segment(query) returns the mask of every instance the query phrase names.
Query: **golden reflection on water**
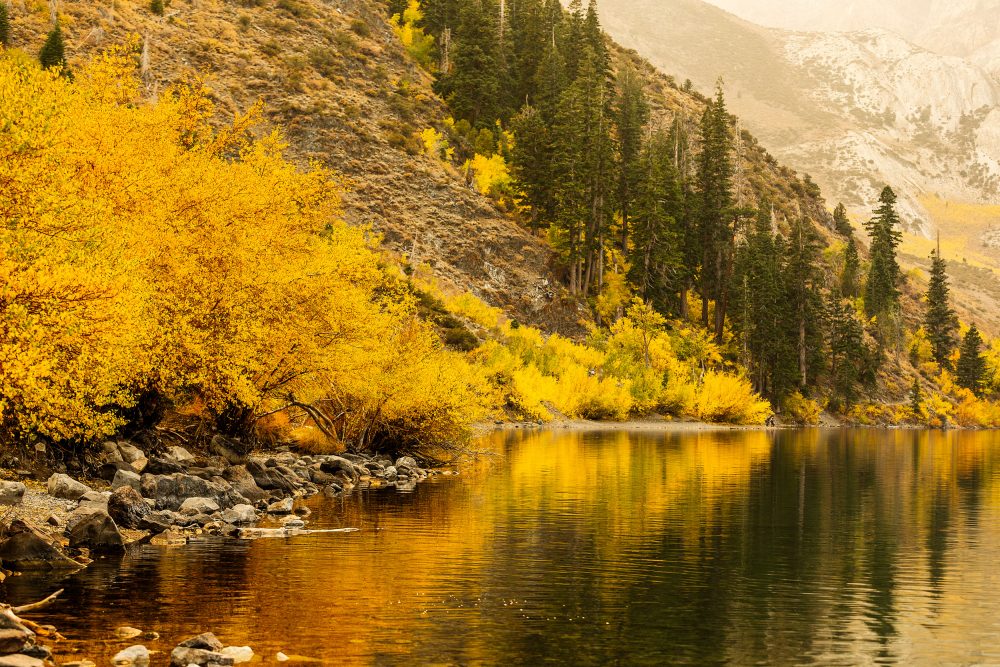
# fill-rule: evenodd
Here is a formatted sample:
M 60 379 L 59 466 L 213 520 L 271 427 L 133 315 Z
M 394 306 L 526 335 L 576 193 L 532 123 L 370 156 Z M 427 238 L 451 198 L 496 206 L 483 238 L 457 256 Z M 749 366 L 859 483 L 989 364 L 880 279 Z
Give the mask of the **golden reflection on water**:
M 22 601 L 64 584 L 73 609 L 63 607 L 47 619 L 82 642 L 70 645 L 101 663 L 122 645 L 97 643 L 121 624 L 160 631 L 162 650 L 195 633 L 210 629 L 230 644 L 249 644 L 270 663 L 278 650 L 315 657 L 327 664 L 619 664 L 710 663 L 926 664 L 1000 661 L 1000 580 L 995 563 L 1000 550 L 998 438 L 995 434 L 891 431 L 662 431 L 515 431 L 496 432 L 487 439 L 499 456 L 418 488 L 414 494 L 367 492 L 343 499 L 311 499 L 313 527 L 358 526 L 360 533 L 242 542 L 209 542 L 182 549 L 147 548 L 141 555 L 97 566 L 64 582 L 19 582 L 7 596 Z

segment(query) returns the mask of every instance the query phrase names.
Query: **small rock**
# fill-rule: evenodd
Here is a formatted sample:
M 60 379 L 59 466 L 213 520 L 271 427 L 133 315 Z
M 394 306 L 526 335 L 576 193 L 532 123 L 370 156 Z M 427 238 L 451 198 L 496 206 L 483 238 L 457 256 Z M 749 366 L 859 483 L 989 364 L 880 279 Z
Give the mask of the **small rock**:
M 292 513 L 294 504 L 292 498 L 287 498 L 268 505 L 266 513 L 279 515 Z
M 156 546 L 178 546 L 187 544 L 187 537 L 177 529 L 170 528 L 155 536 L 150 540 L 150 544 Z
M 287 528 L 301 528 L 305 526 L 305 522 L 297 517 L 291 516 L 286 518 L 282 521 L 282 525 Z
M 76 501 L 92 490 L 88 486 L 71 478 L 67 474 L 55 473 L 47 480 L 47 491 L 49 495 L 58 498 Z
M 398 458 L 394 464 L 397 469 L 401 467 L 406 467 L 414 469 L 418 468 L 418 464 L 414 458 L 409 456 L 404 456 Z
M 5 505 L 9 506 L 21 504 L 26 489 L 23 483 L 11 481 L 0 481 L 0 505 Z
M 146 455 L 138 447 L 126 442 L 120 442 L 117 446 L 123 460 L 126 462 L 131 464 L 141 459 L 145 459 Z
M 116 638 L 122 640 L 127 640 L 142 635 L 142 631 L 136 628 L 129 626 L 122 626 L 117 628 L 114 633 Z
M 178 647 L 185 648 L 189 648 L 202 649 L 212 651 L 220 651 L 224 645 L 212 632 L 206 632 L 186 640 L 178 644 Z
M 119 462 L 124 460 L 119 449 L 118 443 L 108 441 L 101 444 L 101 452 L 98 458 L 103 462 Z
M 278 652 L 276 655 L 276 660 L 279 662 L 286 662 L 290 659 L 287 655 L 282 652 Z
M 118 472 L 123 470 L 128 471 L 135 472 L 135 471 L 131 464 L 127 463 L 124 461 L 111 461 L 103 464 L 97 469 L 97 474 L 100 479 L 110 482 L 113 480 Z
M 248 646 L 230 646 L 223 649 L 219 652 L 233 659 L 234 664 L 239 664 L 252 661 L 254 654 L 253 650 Z
M 185 499 L 181 504 L 178 511 L 182 514 L 190 516 L 201 514 L 210 514 L 214 512 L 218 512 L 220 508 L 218 503 L 209 498 L 199 497 Z
M 68 521 L 67 530 L 70 546 L 75 548 L 86 547 L 92 552 L 120 552 L 124 550 L 124 541 L 114 521 L 107 512 L 101 509 L 90 507 L 82 507 L 73 513 Z
M 150 659 L 150 652 L 144 645 L 135 645 L 127 648 L 117 653 L 112 659 L 112 664 L 118 667 L 148 667 Z
M 55 514 L 50 514 L 46 520 L 47 524 L 54 527 L 60 527 L 63 523 L 61 518 Z
M 108 514 L 120 528 L 137 529 L 146 528 L 146 520 L 152 512 L 149 506 L 136 489 L 130 486 L 123 486 L 114 491 L 108 501 Z
M 230 524 L 244 524 L 257 522 L 258 518 L 256 511 L 251 505 L 245 504 L 238 504 L 231 508 L 227 509 L 222 512 L 222 520 Z
M 171 659 L 170 663 L 171 667 L 188 667 L 193 664 L 199 667 L 229 667 L 234 665 L 234 659 L 230 656 L 225 655 L 219 652 L 203 649 L 178 646 L 171 653 Z
M 311 509 L 305 506 L 301 506 L 294 509 L 294 513 L 299 516 L 303 516 L 303 517 L 311 515 L 312 512 Z
M 77 661 L 69 662 L 65 662 L 61 663 L 61 667 L 97 667 L 95 663 L 88 659 L 85 659 Z
M 210 443 L 209 448 L 212 453 L 222 457 L 231 465 L 240 465 L 245 463 L 247 459 L 246 455 L 242 452 L 245 448 L 240 442 L 226 438 L 220 435 L 214 435 Z
M 395 466 L 391 465 L 385 468 L 384 471 L 386 481 L 391 482 L 395 482 L 398 478 L 398 472 Z
M 196 459 L 190 452 L 183 447 L 179 446 L 172 446 L 167 449 L 167 456 L 178 463 L 184 464 L 192 462 Z
M 0 558 L 5 566 L 15 570 L 50 569 L 79 569 L 80 565 L 68 557 L 43 534 L 23 520 L 18 519 L 11 522 L 5 531 L 6 537 L 0 544 Z
M 140 458 L 130 463 L 132 470 L 138 473 L 142 473 L 145 469 L 148 464 L 148 458 Z
M 32 634 L 25 629 L 10 628 L 0 629 L 0 654 L 6 654 L 17 653 L 24 649 Z
M 44 667 L 44 662 L 40 659 L 22 654 L 14 654 L 0 657 L 0 667 Z
M 115 475 L 111 484 L 112 490 L 116 490 L 125 486 L 131 487 L 140 493 L 141 489 L 141 478 L 138 473 L 130 470 L 118 470 Z

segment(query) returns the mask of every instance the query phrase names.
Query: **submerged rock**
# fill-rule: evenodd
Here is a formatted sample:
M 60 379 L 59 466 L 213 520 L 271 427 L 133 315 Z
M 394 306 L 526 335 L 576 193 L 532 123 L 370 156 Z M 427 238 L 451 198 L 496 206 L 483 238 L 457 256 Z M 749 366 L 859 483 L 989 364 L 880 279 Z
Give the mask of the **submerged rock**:
M 254 651 L 248 646 L 230 646 L 224 648 L 220 651 L 222 654 L 232 658 L 235 665 L 238 664 L 249 662 L 254 658 Z
M 22 654 L 14 654 L 0 657 L 0 667 L 44 667 L 45 663 L 40 659 Z
M 59 473 L 55 473 L 47 480 L 47 490 L 48 494 L 54 497 L 74 501 L 78 500 L 92 490 L 86 485 L 73 479 L 65 474 Z
M 32 526 L 22 520 L 14 520 L 5 530 L 7 536 L 0 544 L 0 560 L 6 566 L 16 570 L 53 569 L 80 569 L 80 564 L 66 556 L 49 538 Z
M 144 645 L 135 645 L 127 648 L 117 653 L 112 659 L 112 664 L 118 667 L 147 667 L 150 663 L 150 652 Z

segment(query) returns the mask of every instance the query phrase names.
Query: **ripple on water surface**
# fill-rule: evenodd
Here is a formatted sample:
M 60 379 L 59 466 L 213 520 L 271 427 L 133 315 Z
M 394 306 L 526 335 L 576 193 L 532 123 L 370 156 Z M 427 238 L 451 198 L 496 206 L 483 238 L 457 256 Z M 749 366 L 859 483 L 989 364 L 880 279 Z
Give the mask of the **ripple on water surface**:
M 340 499 L 310 498 L 311 528 L 358 527 L 360 532 L 244 542 L 211 538 L 178 548 L 148 546 L 122 560 L 105 560 L 64 579 L 15 577 L 3 584 L 8 600 L 20 604 L 65 586 L 64 601 L 35 618 L 56 625 L 72 640 L 58 647 L 62 656 L 90 657 L 102 665 L 125 644 L 109 641 L 116 626 L 129 625 L 161 633 L 149 647 L 165 651 L 197 632 L 212 630 L 228 644 L 249 644 L 269 665 L 278 651 L 313 657 L 325 664 L 713 664 L 918 664 L 998 662 L 1000 655 L 1000 465 L 1000 437 L 992 433 L 847 431 L 658 433 L 645 432 L 502 432 L 490 437 L 503 456 L 454 477 L 440 477 L 406 494 L 374 489 Z

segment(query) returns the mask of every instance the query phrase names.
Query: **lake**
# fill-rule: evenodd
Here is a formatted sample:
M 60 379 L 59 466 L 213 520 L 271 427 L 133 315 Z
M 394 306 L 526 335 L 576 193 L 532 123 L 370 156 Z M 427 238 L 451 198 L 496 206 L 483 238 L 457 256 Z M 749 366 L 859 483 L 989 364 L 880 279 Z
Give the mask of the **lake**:
M 87 657 L 102 665 L 126 643 L 113 641 L 114 628 L 127 624 L 162 635 L 146 646 L 168 652 L 179 640 L 210 630 L 228 644 L 249 645 L 270 665 L 278 651 L 318 659 L 322 664 L 435 665 L 885 664 L 1000 663 L 1000 437 L 997 433 L 858 430 L 750 431 L 562 430 L 500 431 L 487 438 L 498 454 L 451 476 L 436 477 L 409 493 L 370 489 L 339 499 L 309 498 L 310 528 L 357 527 L 360 531 L 248 542 L 211 538 L 180 547 L 146 547 L 123 559 L 102 560 L 65 579 L 16 577 L 3 584 L 7 600 L 18 605 L 65 587 L 64 602 L 27 617 L 57 626 L 71 641 L 58 645 L 63 659 Z

